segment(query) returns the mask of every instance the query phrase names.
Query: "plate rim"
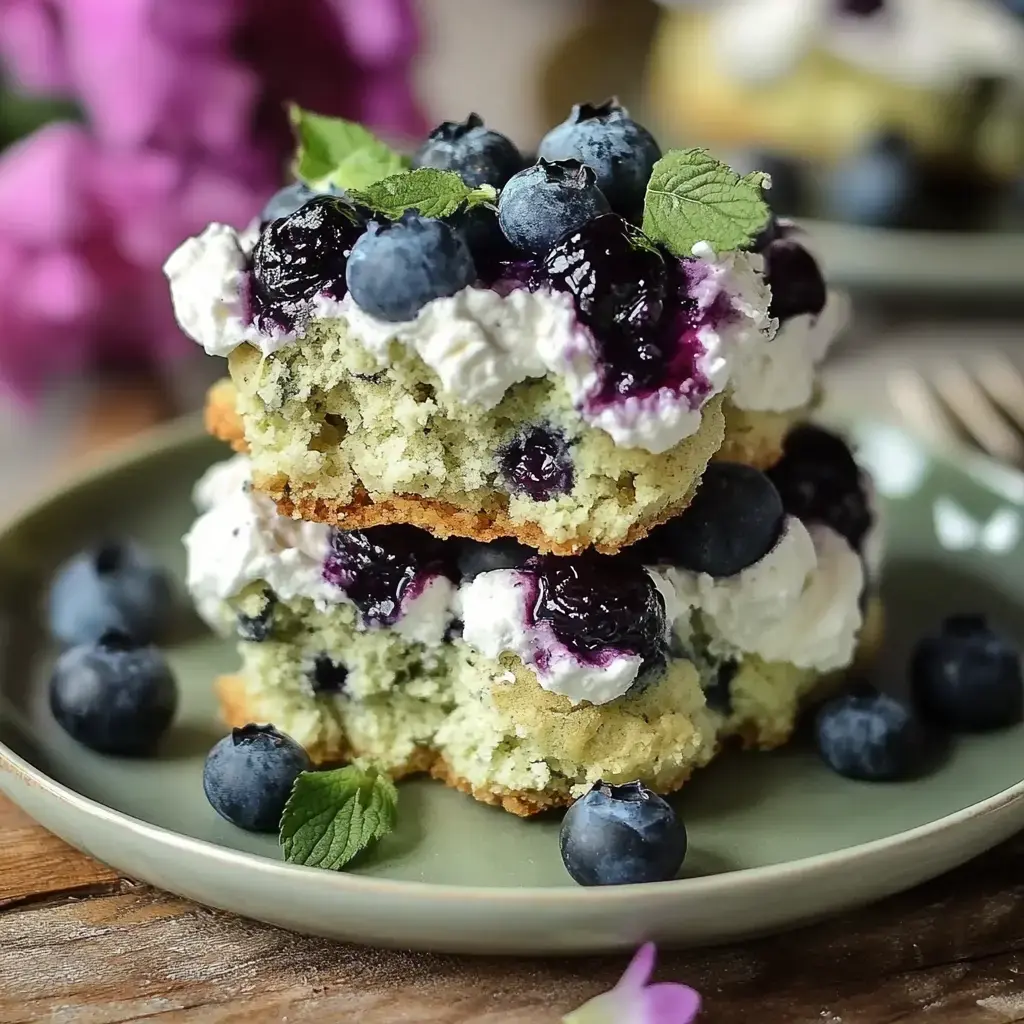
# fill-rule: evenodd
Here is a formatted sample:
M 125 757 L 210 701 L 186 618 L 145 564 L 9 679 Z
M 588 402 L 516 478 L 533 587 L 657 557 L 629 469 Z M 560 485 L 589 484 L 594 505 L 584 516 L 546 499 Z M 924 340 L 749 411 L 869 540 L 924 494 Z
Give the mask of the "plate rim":
M 350 890 L 439 904 L 455 899 L 465 899 L 572 904 L 582 901 L 631 902 L 639 893 L 712 897 L 726 889 L 732 894 L 747 887 L 759 888 L 774 881 L 782 882 L 836 868 L 901 847 L 912 846 L 975 819 L 1001 811 L 1024 799 L 1024 779 L 982 800 L 917 826 L 845 848 L 776 863 L 660 882 L 597 887 L 567 886 L 471 886 L 385 878 L 298 865 L 229 847 L 152 824 L 79 793 L 55 779 L 0 740 L 0 786 L 14 803 L 21 806 L 17 795 L 4 783 L 8 775 L 96 822 L 142 837 L 164 848 L 231 865 L 241 865 L 271 877 L 315 877 L 340 891 Z M 27 498 L 0 521 L 0 534 L 8 533 L 69 491 L 88 484 L 97 477 L 119 471 L 169 449 L 203 440 L 201 419 L 190 415 L 146 431 L 131 443 L 95 457 L 68 477 Z M 966 453 L 968 466 L 959 465 L 965 452 L 950 453 L 901 429 L 928 456 L 993 492 L 992 484 L 970 469 L 980 466 L 1018 477 L 1024 491 L 1024 473 L 973 452 Z

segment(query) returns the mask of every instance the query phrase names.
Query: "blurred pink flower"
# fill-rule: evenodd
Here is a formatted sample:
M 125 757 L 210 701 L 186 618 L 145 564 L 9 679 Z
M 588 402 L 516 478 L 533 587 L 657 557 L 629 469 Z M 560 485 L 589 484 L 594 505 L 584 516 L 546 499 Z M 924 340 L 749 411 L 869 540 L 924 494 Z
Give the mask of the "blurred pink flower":
M 411 89 L 408 72 L 419 41 L 410 0 L 0 0 L 0 60 L 24 90 L 64 94 L 78 101 L 88 126 L 50 125 L 0 155 L 0 378 L 23 394 L 55 375 L 109 361 L 153 364 L 189 348 L 174 323 L 161 265 L 178 243 L 213 220 L 245 226 L 280 183 L 292 145 L 285 112 L 288 100 L 325 114 L 357 119 L 391 137 L 412 138 L 426 130 Z
M 563 1018 L 563 1024 L 691 1024 L 699 1013 L 701 1002 L 698 993 L 687 986 L 675 983 L 649 983 L 656 961 L 656 949 L 653 943 L 647 943 L 639 950 L 614 989 L 591 1000 Z

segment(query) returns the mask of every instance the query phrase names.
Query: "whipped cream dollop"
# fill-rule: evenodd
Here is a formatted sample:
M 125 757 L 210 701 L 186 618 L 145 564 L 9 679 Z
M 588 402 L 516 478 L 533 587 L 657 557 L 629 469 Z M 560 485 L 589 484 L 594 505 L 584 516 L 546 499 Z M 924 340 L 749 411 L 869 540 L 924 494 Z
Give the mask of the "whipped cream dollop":
M 966 81 L 992 77 L 1022 85 L 1024 81 L 1024 23 L 998 0 L 889 0 L 872 15 L 842 14 L 834 0 L 716 0 L 711 17 L 711 45 L 731 74 L 752 82 L 767 81 L 788 73 L 811 51 L 819 50 L 889 80 L 926 88 L 951 89 Z
M 187 555 L 186 585 L 202 618 L 217 629 L 224 622 L 224 602 L 240 593 L 247 586 L 261 580 L 283 601 L 309 597 L 321 608 L 345 599 L 343 592 L 323 579 L 323 565 L 330 547 L 330 527 L 279 516 L 273 500 L 252 490 L 248 458 L 241 454 L 211 467 L 195 486 L 194 501 L 202 513 L 184 538 Z
M 184 538 L 187 555 L 186 586 L 201 617 L 216 630 L 228 629 L 234 618 L 225 604 L 253 583 L 262 582 L 283 602 L 308 598 L 321 610 L 350 601 L 343 589 L 324 579 L 324 566 L 331 549 L 331 527 L 280 516 L 273 501 L 252 489 L 250 462 L 243 454 L 211 467 L 194 487 L 193 500 L 201 514 Z M 436 575 L 403 599 L 400 616 L 391 628 L 408 640 L 434 646 L 442 641 L 451 618 L 455 589 L 450 580 Z
M 801 668 L 825 672 L 847 666 L 853 657 L 862 621 L 860 599 L 864 584 L 864 569 L 860 558 L 844 538 L 826 526 L 806 526 L 794 517 L 788 517 L 779 540 L 765 557 L 734 576 L 720 579 L 676 568 L 656 570 L 672 583 L 679 612 L 675 627 L 685 642 L 691 631 L 694 613 L 700 613 L 701 630 L 710 635 L 711 652 L 724 658 L 753 653 L 770 662 L 789 662 Z
M 850 317 L 850 299 L 845 293 L 829 289 L 825 306 L 819 314 L 800 314 L 782 322 L 770 342 L 750 345 L 745 352 L 745 357 L 737 361 L 732 375 L 731 399 L 738 408 L 754 411 L 782 412 L 809 404 L 813 398 L 817 371 L 835 340 L 847 325 Z
M 587 660 L 561 642 L 547 622 L 534 618 L 531 606 L 536 585 L 533 574 L 513 569 L 499 569 L 480 574 L 460 589 L 460 603 L 464 642 L 486 656 L 495 659 L 506 653 L 514 654 L 533 671 L 541 688 L 566 696 L 574 705 L 585 701 L 596 705 L 605 704 L 625 694 L 637 679 L 643 666 L 643 659 L 635 653 L 609 648 Z M 652 576 L 668 607 L 674 608 L 674 595 L 664 581 Z

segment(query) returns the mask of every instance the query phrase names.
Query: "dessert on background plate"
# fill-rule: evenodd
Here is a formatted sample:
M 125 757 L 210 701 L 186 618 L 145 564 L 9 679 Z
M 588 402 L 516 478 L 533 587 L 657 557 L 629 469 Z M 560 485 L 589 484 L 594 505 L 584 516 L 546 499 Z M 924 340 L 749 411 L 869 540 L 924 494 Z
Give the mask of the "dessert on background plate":
M 211 354 L 226 357 L 234 389 L 217 391 L 208 414 L 215 431 L 251 454 L 254 485 L 287 514 L 351 529 L 398 523 L 416 525 L 439 537 L 464 536 L 485 542 L 509 536 L 544 553 L 570 554 L 592 547 L 612 555 L 686 507 L 709 460 L 724 448 L 731 459 L 766 468 L 776 460 L 787 428 L 804 417 L 814 398 L 815 368 L 845 321 L 845 298 L 829 292 L 814 257 L 793 230 L 767 229 L 759 173 L 740 178 L 701 150 L 662 153 L 649 134 L 612 101 L 599 106 L 583 104 L 541 141 L 539 163 L 527 166 L 513 144 L 472 117 L 437 128 L 412 160 L 416 168 L 373 181 L 322 161 L 343 136 L 336 122 L 296 113 L 301 149 L 296 170 L 321 194 L 292 186 L 259 223 L 243 230 L 216 224 L 181 246 L 165 265 L 176 313 L 184 330 Z M 400 156 L 371 151 L 383 175 L 403 166 Z
M 737 167 L 752 160 L 776 178 L 772 207 L 785 214 L 820 217 L 878 227 L 988 229 L 1019 201 L 1024 162 L 1024 12 L 1018 0 L 685 0 L 661 0 L 665 10 L 650 61 L 649 92 L 655 118 L 672 137 L 696 141 L 732 155 Z

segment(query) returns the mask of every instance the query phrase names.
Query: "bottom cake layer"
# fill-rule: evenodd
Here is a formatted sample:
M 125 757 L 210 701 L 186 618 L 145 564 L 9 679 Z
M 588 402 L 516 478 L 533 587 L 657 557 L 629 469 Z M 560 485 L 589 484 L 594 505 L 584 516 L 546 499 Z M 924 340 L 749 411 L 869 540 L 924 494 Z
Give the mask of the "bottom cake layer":
M 786 663 L 768 663 L 752 655 L 726 670 L 719 666 L 715 683 L 708 685 L 707 673 L 686 657 L 672 657 L 660 677 L 607 704 L 578 706 L 538 686 L 532 673 L 513 655 L 492 662 L 455 640 L 433 664 L 423 662 L 421 653 L 382 634 L 361 633 L 334 612 L 327 622 L 313 609 L 289 641 L 241 642 L 241 673 L 220 678 L 216 683 L 222 718 L 230 726 L 269 721 L 302 742 L 318 765 L 363 759 L 380 765 L 397 778 L 426 772 L 481 801 L 524 816 L 567 804 L 599 779 L 615 783 L 639 779 L 657 792 L 672 793 L 729 744 L 768 751 L 789 741 L 802 707 L 828 693 L 847 672 L 818 673 Z M 883 614 L 879 599 L 871 601 L 860 637 L 858 660 L 870 660 L 881 641 Z

